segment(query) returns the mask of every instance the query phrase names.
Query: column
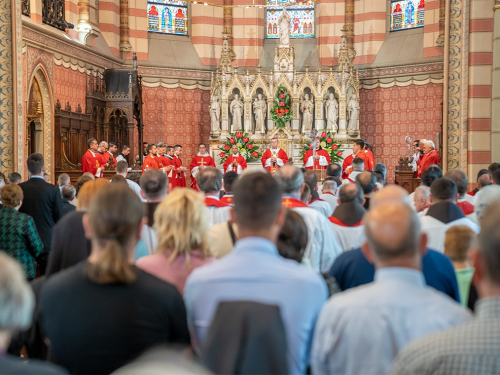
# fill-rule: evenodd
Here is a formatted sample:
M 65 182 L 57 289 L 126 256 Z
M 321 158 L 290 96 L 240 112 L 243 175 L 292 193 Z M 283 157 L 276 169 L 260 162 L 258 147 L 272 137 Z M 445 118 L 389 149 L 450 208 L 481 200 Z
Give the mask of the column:
M 494 8 L 494 18 L 493 41 L 493 57 L 492 90 L 492 104 L 491 127 L 491 161 L 500 160 L 500 150 L 497 146 L 500 139 L 500 0 L 496 0 Z
M 128 4 L 128 0 L 120 0 L 120 41 L 119 48 L 123 58 L 127 52 L 131 51 L 132 47 L 129 41 L 129 23 Z
M 22 102 L 23 91 L 22 76 L 21 25 L 21 0 L 0 0 L 0 28 L 3 32 L 3 39 L 0 45 L 0 65 L 2 69 L 0 83 L 0 101 L 2 105 L 0 109 L 0 150 L 0 170 L 7 174 L 16 171 L 23 175 L 25 162 L 24 147 L 25 130 Z

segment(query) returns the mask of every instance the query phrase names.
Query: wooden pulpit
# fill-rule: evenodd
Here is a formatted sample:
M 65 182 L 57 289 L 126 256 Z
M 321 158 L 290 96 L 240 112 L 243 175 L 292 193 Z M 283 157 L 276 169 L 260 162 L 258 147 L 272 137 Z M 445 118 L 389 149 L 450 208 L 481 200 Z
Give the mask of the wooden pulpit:
M 326 177 L 326 169 L 313 169 L 312 171 L 316 174 L 318 182 L 318 183 L 322 183 L 322 182 Z
M 406 189 L 410 195 L 416 188 L 413 168 L 409 165 L 409 161 L 408 157 L 401 157 L 399 161 L 399 165 L 396 169 L 395 174 L 395 184 L 396 184 Z

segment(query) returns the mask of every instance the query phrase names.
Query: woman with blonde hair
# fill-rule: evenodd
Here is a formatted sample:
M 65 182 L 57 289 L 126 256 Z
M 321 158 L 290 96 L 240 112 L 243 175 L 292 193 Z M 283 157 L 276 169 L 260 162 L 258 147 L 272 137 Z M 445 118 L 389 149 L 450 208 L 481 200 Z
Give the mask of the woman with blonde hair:
M 214 261 L 209 254 L 209 249 L 206 242 L 206 208 L 204 204 L 204 197 L 199 193 L 187 188 L 179 188 L 172 191 L 158 207 L 155 212 L 155 222 L 154 227 L 157 231 L 158 241 L 157 253 L 140 259 L 135 263 L 138 267 L 151 274 L 175 285 L 182 294 L 188 276 L 194 269 Z
M 135 267 L 133 263 L 135 247 L 140 237 L 141 229 L 145 222 L 143 205 L 134 191 L 124 184 L 109 184 L 95 194 L 83 219 L 85 231 L 92 241 L 91 254 L 87 260 L 50 278 L 43 287 L 41 295 L 41 319 L 45 334 L 50 343 L 51 355 L 54 362 L 64 367 L 72 374 L 109 374 L 135 358 L 148 349 L 161 344 L 189 344 L 190 340 L 184 303 L 181 295 L 175 287 Z

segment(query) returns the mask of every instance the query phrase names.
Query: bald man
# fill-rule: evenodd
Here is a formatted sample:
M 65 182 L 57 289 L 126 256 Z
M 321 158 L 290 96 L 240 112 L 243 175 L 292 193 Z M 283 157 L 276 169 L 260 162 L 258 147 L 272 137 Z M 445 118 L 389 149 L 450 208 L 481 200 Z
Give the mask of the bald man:
M 374 282 L 354 289 L 347 293 L 336 294 L 327 302 L 321 311 L 315 331 L 312 354 L 312 372 L 316 374 L 373 375 L 387 373 L 397 353 L 408 343 L 422 336 L 436 332 L 467 322 L 471 317 L 470 313 L 453 301 L 440 293 L 426 286 L 424 276 L 421 270 L 422 256 L 426 251 L 426 234 L 421 234 L 418 217 L 412 208 L 403 203 L 389 203 L 372 207 L 364 218 L 366 241 L 362 247 L 363 254 L 373 263 L 377 269 Z
M 430 187 L 429 187 L 422 185 L 415 190 L 414 199 L 414 206 L 418 216 L 421 216 L 426 214 L 428 209 L 429 208 L 431 204 L 430 195 Z
M 374 281 L 375 269 L 374 265 L 367 260 L 360 248 L 345 252 L 336 259 L 329 273 L 336 279 L 339 286 L 343 291 L 355 287 Z M 448 257 L 434 250 L 428 250 L 422 258 L 422 266 L 423 272 L 427 285 L 432 287 L 448 295 L 452 298 L 458 301 L 460 300 L 457 282 L 454 269 L 452 264 Z M 397 185 L 389 185 L 374 194 L 370 205 L 372 209 L 389 204 L 400 203 L 408 206 L 413 209 L 408 197 L 407 191 L 403 188 Z

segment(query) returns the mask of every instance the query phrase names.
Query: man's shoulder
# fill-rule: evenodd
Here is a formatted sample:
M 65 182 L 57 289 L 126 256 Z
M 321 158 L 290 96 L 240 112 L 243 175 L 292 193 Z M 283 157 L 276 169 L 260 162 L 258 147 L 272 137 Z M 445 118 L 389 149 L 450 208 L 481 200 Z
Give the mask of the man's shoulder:
M 431 216 L 427 215 L 419 216 L 419 220 L 422 226 L 422 228 L 429 229 L 435 228 L 436 229 L 446 226 L 446 224 L 445 224 L 439 220 Z
M 55 294 L 54 298 L 60 299 L 59 293 L 66 293 L 73 294 L 75 285 L 79 284 L 81 281 L 85 280 L 86 276 L 84 271 L 87 263 L 86 261 L 83 261 L 73 266 L 61 271 L 47 279 L 44 283 L 41 294 L 41 299 L 53 296 Z
M 477 233 L 479 233 L 480 229 L 479 225 L 478 225 L 468 218 L 467 217 L 463 217 L 463 218 L 458 219 L 451 222 L 446 225 L 449 226 L 449 227 L 457 225 L 465 225 L 467 226 Z
M 26 364 L 26 358 L 20 358 L 10 355 L 6 355 L 0 358 L 0 368 L 2 369 L 1 374 L 15 374 L 20 375 L 27 374 L 48 375 L 69 374 L 65 369 L 54 364 L 49 363 L 34 359 L 29 359 Z

